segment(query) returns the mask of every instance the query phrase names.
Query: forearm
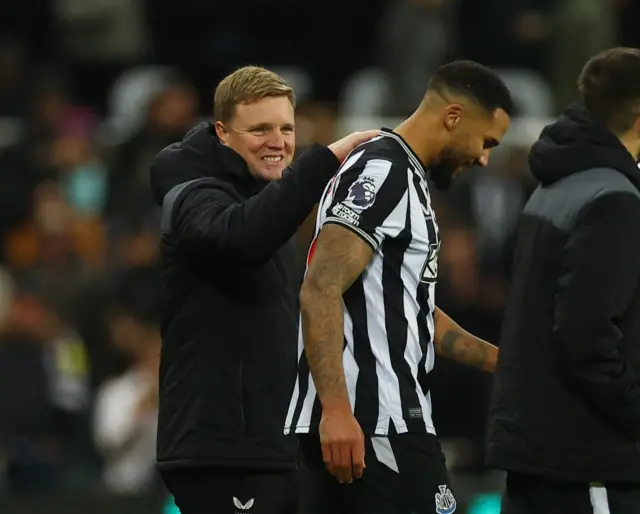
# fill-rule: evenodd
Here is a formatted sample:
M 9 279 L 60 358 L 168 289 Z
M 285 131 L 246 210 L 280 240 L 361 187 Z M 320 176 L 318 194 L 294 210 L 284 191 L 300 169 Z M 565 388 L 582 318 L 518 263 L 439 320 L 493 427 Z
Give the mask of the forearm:
M 324 409 L 342 408 L 350 410 L 350 406 L 343 368 L 343 342 L 344 338 L 343 319 L 343 311 L 341 291 L 337 288 L 329 288 L 325 290 L 304 287 L 300 295 L 303 337 L 306 357 L 318 396 Z
M 493 373 L 496 367 L 498 355 L 497 347 L 471 334 L 462 328 L 437 307 L 434 314 L 435 328 L 434 344 L 437 355 L 450 359 L 461 364 L 487 372 Z

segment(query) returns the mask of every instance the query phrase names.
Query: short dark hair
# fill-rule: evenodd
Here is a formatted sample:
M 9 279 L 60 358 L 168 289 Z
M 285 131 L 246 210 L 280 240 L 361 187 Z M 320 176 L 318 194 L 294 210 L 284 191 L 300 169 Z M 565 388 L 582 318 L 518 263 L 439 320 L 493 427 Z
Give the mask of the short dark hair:
M 497 109 L 502 109 L 511 117 L 515 112 L 515 105 L 508 88 L 498 74 L 489 68 L 474 61 L 459 60 L 445 64 L 438 69 L 429 81 L 428 89 L 444 95 L 448 92 L 468 97 L 477 103 L 491 114 Z
M 633 112 L 636 106 L 640 107 L 640 49 L 617 47 L 598 53 L 587 62 L 579 76 L 578 85 L 582 100 L 585 106 L 597 120 L 609 127 L 613 132 L 620 133 L 628 131 L 639 112 Z

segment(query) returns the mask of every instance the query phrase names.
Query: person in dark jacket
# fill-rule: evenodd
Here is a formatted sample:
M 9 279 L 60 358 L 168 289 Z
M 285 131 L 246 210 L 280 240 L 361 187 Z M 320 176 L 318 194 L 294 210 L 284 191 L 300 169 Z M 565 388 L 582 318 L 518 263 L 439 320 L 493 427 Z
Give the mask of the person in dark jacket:
M 291 164 L 295 147 L 294 92 L 279 76 L 263 68 L 245 66 L 221 81 L 215 93 L 215 123 L 203 122 L 192 129 L 182 141 L 166 147 L 153 160 L 150 180 L 155 199 L 162 208 L 162 324 L 162 351 L 160 368 L 157 467 L 182 514 L 217 513 L 293 513 L 296 509 L 296 441 L 282 433 L 289 397 L 295 378 L 299 288 L 293 238 L 299 226 L 309 216 L 339 164 L 356 145 L 376 135 L 376 131 L 355 133 L 327 147 L 315 144 Z
M 627 514 L 640 512 L 640 220 L 640 171 L 637 164 L 640 152 L 640 49 L 615 48 L 596 55 L 586 64 L 578 81 L 582 102 L 567 109 L 556 122 L 546 127 L 530 152 L 530 169 L 540 184 L 527 203 L 521 217 L 510 292 L 505 313 L 488 430 L 488 465 L 508 472 L 502 510 L 504 514 L 604 513 Z

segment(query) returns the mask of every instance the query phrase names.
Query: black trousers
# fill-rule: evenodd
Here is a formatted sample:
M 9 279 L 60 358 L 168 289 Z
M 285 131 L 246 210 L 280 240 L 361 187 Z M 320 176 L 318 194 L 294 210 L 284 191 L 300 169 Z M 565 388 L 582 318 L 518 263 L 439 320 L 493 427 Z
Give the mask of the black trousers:
M 162 471 L 161 475 L 169 491 L 173 495 L 177 506 L 182 514 L 296 514 L 298 498 L 298 471 L 274 472 L 260 472 L 222 468 L 196 468 Z
M 327 471 L 323 462 L 320 443 L 318 435 L 300 435 L 299 439 L 304 458 L 305 468 L 301 477 L 300 514 L 451 514 L 456 511 L 457 504 L 451 488 L 443 454 L 436 437 L 426 434 L 393 434 L 388 437 L 367 438 L 365 444 L 365 468 L 362 478 L 354 481 L 350 484 L 341 484 Z
M 640 514 L 640 484 L 597 484 L 562 482 L 516 473 L 509 473 L 507 477 L 506 489 L 502 502 L 501 514 Z

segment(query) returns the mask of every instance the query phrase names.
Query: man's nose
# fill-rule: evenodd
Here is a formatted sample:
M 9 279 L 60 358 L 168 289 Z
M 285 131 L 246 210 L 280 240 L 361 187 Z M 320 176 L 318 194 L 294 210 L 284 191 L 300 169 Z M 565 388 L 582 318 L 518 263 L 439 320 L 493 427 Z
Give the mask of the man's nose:
M 270 135 L 267 141 L 267 145 L 269 148 L 280 149 L 284 148 L 285 143 L 284 136 L 280 130 L 274 130 Z

